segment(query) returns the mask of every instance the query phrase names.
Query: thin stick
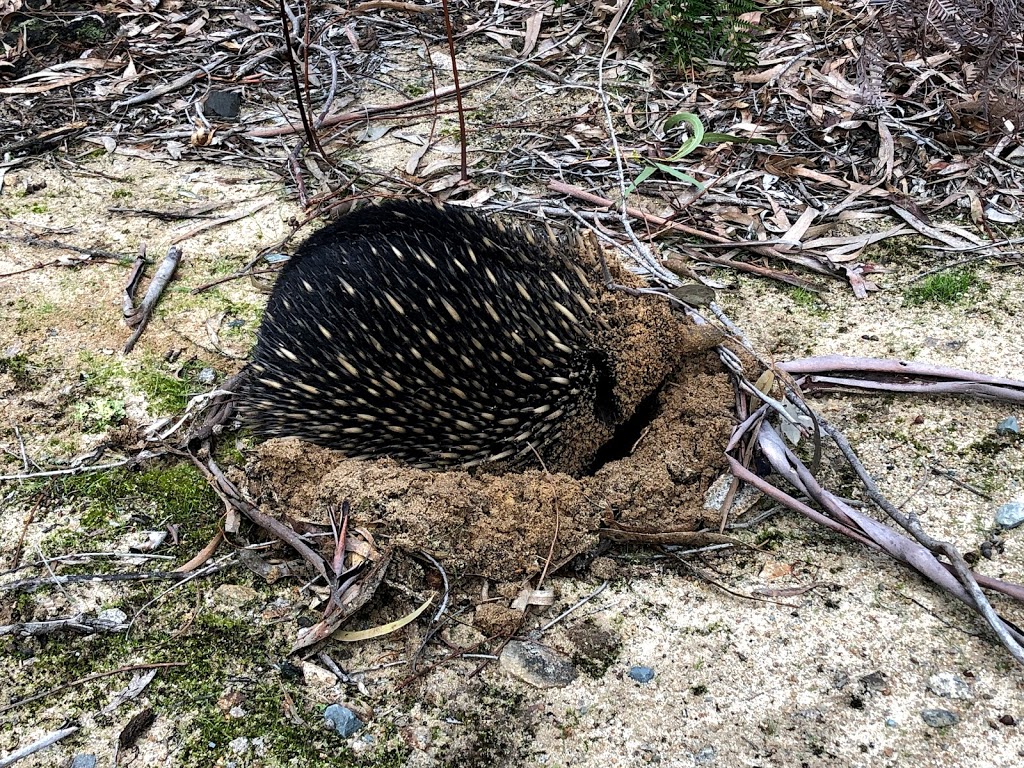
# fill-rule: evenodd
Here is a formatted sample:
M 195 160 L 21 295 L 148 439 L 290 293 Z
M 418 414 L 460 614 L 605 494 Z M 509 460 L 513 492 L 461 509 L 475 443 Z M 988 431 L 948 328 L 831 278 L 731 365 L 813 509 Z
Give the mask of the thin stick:
M 12 765 L 22 759 L 51 746 L 57 742 L 79 730 L 78 725 L 53 732 L 43 737 L 37 741 L 10 754 L 3 758 L 0 758 L 0 768 L 5 768 Z
M 467 139 L 464 110 L 454 43 L 454 39 L 449 10 L 448 0 L 442 0 L 442 9 L 452 68 L 458 118 L 460 127 L 461 159 L 461 183 L 468 183 Z

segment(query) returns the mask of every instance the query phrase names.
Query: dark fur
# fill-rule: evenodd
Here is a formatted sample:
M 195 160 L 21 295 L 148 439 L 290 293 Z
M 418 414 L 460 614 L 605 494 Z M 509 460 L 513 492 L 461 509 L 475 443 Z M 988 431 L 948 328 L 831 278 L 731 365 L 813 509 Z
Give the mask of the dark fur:
M 465 209 L 407 201 L 366 207 L 325 226 L 303 243 L 282 270 L 269 301 L 252 360 L 250 381 L 241 396 L 241 415 L 261 437 L 295 436 L 360 457 L 391 456 L 423 467 L 469 466 L 500 457 L 518 464 L 557 448 L 566 420 L 584 410 L 604 416 L 612 400 L 613 376 L 608 358 L 594 339 L 600 323 L 586 274 L 570 256 L 571 248 L 544 235 L 491 221 Z

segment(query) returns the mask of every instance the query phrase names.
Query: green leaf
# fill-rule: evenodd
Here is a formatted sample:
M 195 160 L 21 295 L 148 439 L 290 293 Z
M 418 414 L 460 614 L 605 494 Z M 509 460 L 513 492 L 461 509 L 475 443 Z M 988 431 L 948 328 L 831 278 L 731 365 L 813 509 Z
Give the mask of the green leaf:
M 704 191 L 705 185 L 700 182 L 693 177 L 678 169 L 659 162 L 652 161 L 652 165 L 667 174 L 677 179 L 693 185 L 700 191 Z
M 627 196 L 635 192 L 639 185 L 646 180 L 655 172 L 656 168 L 650 165 L 644 168 L 633 182 L 629 186 L 626 191 Z
M 675 161 L 685 157 L 702 144 L 705 136 L 704 126 L 697 115 L 687 112 L 683 112 L 672 116 L 666 120 L 665 130 L 668 131 L 685 122 L 690 129 L 691 135 L 669 159 Z

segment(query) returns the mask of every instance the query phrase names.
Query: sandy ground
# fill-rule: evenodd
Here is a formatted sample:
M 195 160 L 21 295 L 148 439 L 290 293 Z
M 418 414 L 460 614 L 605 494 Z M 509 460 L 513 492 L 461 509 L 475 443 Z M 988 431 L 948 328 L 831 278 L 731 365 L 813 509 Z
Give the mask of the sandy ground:
M 555 604 L 531 610 L 524 631 L 538 629 L 612 577 L 608 588 L 538 637 L 576 660 L 580 675 L 565 688 L 537 690 L 490 663 L 475 675 L 479 657 L 444 663 L 446 648 L 433 644 L 423 660 L 439 665 L 416 679 L 405 662 L 423 639 L 415 624 L 393 636 L 330 649 L 355 682 L 343 686 L 307 667 L 304 685 L 286 676 L 286 648 L 316 600 L 294 579 L 267 584 L 239 565 L 166 598 L 162 587 L 93 584 L 0 594 L 0 625 L 120 606 L 129 615 L 149 604 L 127 638 L 112 642 L 69 635 L 0 639 L 4 668 L 11 670 L 0 704 L 121 665 L 183 659 L 186 671 L 161 674 L 141 696 L 105 714 L 100 711 L 127 683 L 127 675 L 60 692 L 0 715 L 0 755 L 70 723 L 82 730 L 20 766 L 60 765 L 76 754 L 94 753 L 107 766 L 119 732 L 135 712 L 153 705 L 157 721 L 120 759 L 139 765 L 351 765 L 768 766 L 1010 766 L 1024 760 L 1024 674 L 968 613 L 908 572 L 787 512 L 736 536 L 749 546 L 678 560 L 638 547 L 612 549 L 592 567 L 584 563 L 551 580 Z M 232 272 L 287 233 L 296 208 L 281 200 L 277 179 L 222 169 L 102 157 L 83 160 L 76 170 L 41 163 L 15 174 L 47 182 L 44 190 L 24 197 L 10 174 L 0 203 L 10 219 L 3 234 L 24 234 L 14 222 L 52 230 L 48 237 L 134 256 L 141 242 L 161 256 L 172 238 L 194 226 L 106 212 L 109 205 L 164 209 L 220 200 L 233 212 L 264 198 L 271 203 L 250 216 L 182 241 L 183 265 L 156 318 L 130 357 L 119 351 L 128 334 L 118 311 L 128 264 L 51 265 L 2 279 L 0 355 L 28 358 L 27 381 L 9 366 L 1 373 L 3 472 L 20 472 L 24 456 L 46 468 L 101 443 L 114 426 L 144 424 L 163 414 L 146 382 L 154 375 L 189 379 L 208 367 L 219 380 L 241 367 L 265 297 L 247 280 L 233 280 L 195 297 L 190 290 Z M 979 569 L 1005 579 L 1024 581 L 1024 533 L 991 534 L 996 507 L 1024 495 L 1024 452 L 1019 441 L 995 438 L 995 424 L 1020 408 L 956 399 L 845 396 L 818 399 L 814 405 L 846 433 L 889 497 L 918 514 L 930 531 L 970 552 L 992 543 Z M 838 352 L 944 363 L 1002 376 L 1024 377 L 1024 338 L 1015 327 L 1024 303 L 1024 280 L 1019 271 L 980 271 L 984 283 L 959 304 L 909 306 L 902 297 L 900 282 L 919 268 L 914 254 L 894 257 L 879 293 L 859 302 L 838 284 L 810 304 L 768 283 L 742 278 L 720 301 L 758 349 L 777 359 Z M 97 525 L 80 496 L 50 496 L 20 482 L 6 482 L 0 512 L 0 556 L 8 564 L 20 539 L 24 560 L 76 551 L 126 548 L 132 537 L 160 526 L 160 506 L 123 508 Z M 466 624 L 448 629 L 445 640 L 468 648 L 486 636 L 471 624 L 474 603 L 515 597 L 516 585 L 491 572 L 489 580 L 467 577 L 452 608 Z M 429 569 L 410 561 L 396 571 L 362 626 L 396 618 L 413 608 Z M 325 732 L 319 722 L 324 703 L 351 705 L 369 724 L 347 742 Z M 0 273 L 15 272 L 66 254 L 9 241 L 0 244 Z M 825 475 L 851 494 L 849 473 L 827 455 Z M 186 655 L 191 646 L 218 660 L 222 645 L 229 658 L 209 671 Z M 925 724 L 921 712 L 950 710 L 959 721 L 941 728 Z M 197 509 L 192 527 L 215 524 L 221 510 L 215 502 Z M 256 717 L 260 681 L 271 682 L 270 719 Z M 160 549 L 182 563 L 204 542 Z M 653 668 L 653 680 L 640 684 L 627 675 L 634 664 Z M 205 699 L 191 688 L 204 673 L 215 697 Z M 301 748 L 274 735 L 278 726 L 306 742 Z M 936 470 L 984 491 L 984 499 Z M 3 581 L 43 574 L 5 573 Z

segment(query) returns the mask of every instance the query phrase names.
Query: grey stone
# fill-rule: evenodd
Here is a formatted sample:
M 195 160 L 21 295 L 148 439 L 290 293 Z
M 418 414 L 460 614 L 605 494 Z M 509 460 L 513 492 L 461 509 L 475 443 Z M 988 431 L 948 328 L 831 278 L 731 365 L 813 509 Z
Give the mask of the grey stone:
M 211 91 L 206 100 L 204 105 L 207 116 L 216 116 L 233 119 L 239 115 L 240 109 L 241 97 L 239 93 L 230 91 Z
M 640 683 L 648 683 L 654 678 L 655 674 L 654 670 L 652 668 L 645 666 L 632 666 L 629 671 L 628 674 L 630 678 Z
M 716 749 L 712 746 L 706 746 L 699 750 L 694 756 L 694 761 L 696 765 L 709 765 L 713 763 L 716 757 Z
M 954 713 L 945 709 L 926 709 L 921 712 L 922 719 L 929 727 L 950 727 L 959 723 L 960 718 Z
M 972 694 L 969 685 L 960 678 L 954 674 L 949 672 L 941 672 L 930 676 L 927 686 L 930 691 L 936 695 L 944 698 L 963 699 L 968 699 L 972 698 Z
M 1004 504 L 999 507 L 996 514 L 996 523 L 1000 526 L 1007 529 L 1016 527 L 1024 522 L 1024 502 L 1018 501 L 1012 501 Z
M 346 707 L 336 704 L 331 704 L 324 710 L 324 717 L 329 727 L 330 727 L 343 738 L 348 738 L 364 727 L 363 721 L 351 710 Z
M 1000 435 L 1020 434 L 1020 428 L 1018 420 L 1015 416 L 1010 416 L 1000 421 L 996 427 L 996 433 Z
M 91 754 L 79 754 L 74 757 L 70 765 L 70 768 L 95 768 L 97 764 L 97 759 L 95 755 Z
M 117 608 L 111 608 L 98 612 L 97 619 L 99 622 L 112 628 L 121 626 L 126 624 L 128 618 L 126 613 L 122 610 Z
M 539 688 L 564 687 L 576 679 L 578 673 L 571 661 L 562 654 L 548 647 L 532 641 L 510 641 L 501 653 L 499 660 L 502 667 L 511 674 L 529 684 Z

